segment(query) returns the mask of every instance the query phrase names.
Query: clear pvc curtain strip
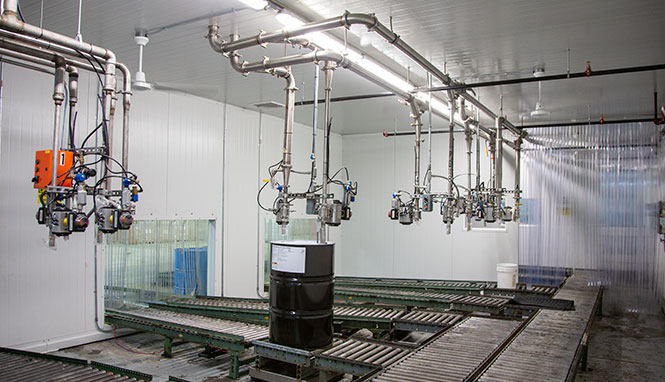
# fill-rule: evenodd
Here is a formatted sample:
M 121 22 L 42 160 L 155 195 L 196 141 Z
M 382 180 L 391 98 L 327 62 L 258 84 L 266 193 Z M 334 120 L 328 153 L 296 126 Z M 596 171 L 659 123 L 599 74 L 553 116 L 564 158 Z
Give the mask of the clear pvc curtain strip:
M 665 157 L 659 140 L 661 128 L 651 123 L 557 127 L 530 130 L 530 140 L 524 146 L 522 157 L 522 183 L 524 194 L 520 225 L 520 265 L 534 267 L 545 274 L 547 267 L 580 268 L 597 270 L 597 283 L 605 287 L 604 308 L 613 311 L 636 311 L 654 313 L 659 310 L 659 298 L 663 295 L 665 267 L 665 253 L 658 230 L 658 201 L 665 199 Z
M 119 231 L 112 235 L 108 235 L 105 259 L 105 302 L 107 307 L 118 308 L 133 306 L 148 301 L 164 300 L 174 296 L 207 295 L 208 233 L 209 220 L 136 220 L 129 231 Z

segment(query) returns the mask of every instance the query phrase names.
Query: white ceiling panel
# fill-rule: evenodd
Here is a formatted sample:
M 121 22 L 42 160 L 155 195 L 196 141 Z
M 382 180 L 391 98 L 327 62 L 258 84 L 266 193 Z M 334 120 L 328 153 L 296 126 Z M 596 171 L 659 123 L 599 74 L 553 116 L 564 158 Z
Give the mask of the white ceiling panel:
M 545 64 L 547 74 L 565 73 L 570 49 L 571 71 L 583 71 L 588 59 L 595 70 L 665 63 L 665 8 L 660 0 L 564 0 L 476 0 L 454 1 L 426 0 L 399 1 L 341 0 L 283 1 L 289 7 L 306 9 L 323 17 L 337 16 L 346 11 L 375 13 L 384 24 L 389 25 L 391 18 L 394 31 L 436 65 L 447 70 L 454 79 L 473 82 L 530 76 L 534 65 Z M 133 39 L 136 30 L 154 30 L 168 25 L 173 27 L 151 34 L 145 53 L 144 70 L 149 81 L 211 86 L 217 88 L 203 91 L 191 89 L 192 93 L 246 107 L 258 102 L 272 100 L 283 103 L 283 80 L 260 74 L 243 77 L 232 69 L 226 59 L 211 50 L 204 37 L 211 19 L 221 24 L 223 34 L 238 33 L 243 37 L 281 28 L 272 11 L 254 11 L 235 0 L 117 0 L 111 1 L 83 0 L 82 34 L 85 40 L 114 50 L 121 61 L 136 71 L 138 51 Z M 549 82 L 543 83 L 543 103 L 552 113 L 546 120 L 525 120 L 524 123 L 552 121 L 598 119 L 601 115 L 608 119 L 653 115 L 653 92 L 657 91 L 665 100 L 665 72 L 656 72 Z M 346 134 L 368 133 L 409 128 L 409 111 L 392 98 L 333 103 L 334 130 Z M 537 83 L 479 89 L 480 100 L 497 111 L 502 93 L 507 118 L 518 126 L 521 122 L 520 115 L 533 110 L 538 97 Z M 358 26 L 351 28 L 349 41 L 362 47 L 373 57 L 405 76 L 409 65 L 416 84 L 422 85 L 424 72 L 388 43 Z M 44 4 L 43 23 L 46 28 L 71 36 L 76 34 L 78 0 L 46 0 Z M 335 72 L 333 96 L 376 93 L 384 90 L 341 68 Z M 298 100 L 312 98 L 313 67 L 309 65 L 293 68 L 299 87 Z M 267 49 L 258 47 L 243 51 L 246 60 L 258 60 L 264 55 L 274 57 L 284 54 L 284 47 L 272 46 Z M 41 0 L 22 0 L 21 5 L 28 22 L 39 25 Z M 312 106 L 297 108 L 297 121 L 310 124 Z M 282 111 L 274 109 L 265 111 L 280 116 Z M 177 25 L 192 18 L 200 20 Z

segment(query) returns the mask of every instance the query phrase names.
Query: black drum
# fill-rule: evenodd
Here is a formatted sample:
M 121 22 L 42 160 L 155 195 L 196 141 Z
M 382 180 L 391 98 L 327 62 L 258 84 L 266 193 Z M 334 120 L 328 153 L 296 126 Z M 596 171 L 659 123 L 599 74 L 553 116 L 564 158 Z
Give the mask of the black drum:
M 271 245 L 270 310 L 270 341 L 277 344 L 304 349 L 313 349 L 327 346 L 332 342 L 333 334 L 334 265 L 334 243 L 320 243 L 312 241 L 273 241 Z

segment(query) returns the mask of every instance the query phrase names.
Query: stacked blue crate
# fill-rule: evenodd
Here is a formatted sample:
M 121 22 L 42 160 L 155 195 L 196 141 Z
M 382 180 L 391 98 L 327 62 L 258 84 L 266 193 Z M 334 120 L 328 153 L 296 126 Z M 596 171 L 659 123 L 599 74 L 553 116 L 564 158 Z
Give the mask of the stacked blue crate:
M 199 248 L 177 248 L 174 252 L 175 259 L 174 264 L 174 274 L 173 279 L 174 293 L 177 295 L 194 295 L 203 296 L 207 295 L 207 247 L 201 247 Z

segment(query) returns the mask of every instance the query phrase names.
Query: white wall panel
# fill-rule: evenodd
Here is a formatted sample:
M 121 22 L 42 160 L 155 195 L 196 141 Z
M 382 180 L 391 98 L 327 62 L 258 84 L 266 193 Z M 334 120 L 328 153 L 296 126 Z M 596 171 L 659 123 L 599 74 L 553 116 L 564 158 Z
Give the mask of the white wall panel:
M 424 213 L 421 221 L 406 227 L 388 218 L 392 193 L 399 189 L 412 192 L 414 167 L 413 136 L 406 136 L 385 138 L 381 134 L 344 136 L 343 141 L 344 162 L 359 183 L 358 197 L 353 209 L 353 218 L 343 226 L 343 238 L 339 275 L 455 279 L 496 280 L 497 262 L 517 262 L 518 248 L 516 223 L 508 223 L 505 231 L 464 231 L 464 215 L 458 217 L 452 227 L 452 234 L 448 236 L 436 203 L 434 212 Z M 433 173 L 447 176 L 448 134 L 433 135 Z M 463 134 L 455 134 L 455 175 L 467 173 L 466 149 Z M 512 189 L 514 182 L 514 154 L 504 149 L 504 186 Z M 481 171 L 482 179 L 486 181 L 488 176 L 488 160 L 482 140 Z M 427 140 L 421 146 L 421 180 L 427 169 Z M 433 179 L 433 190 L 440 192 L 447 190 L 447 183 L 440 179 Z M 466 186 L 466 176 L 456 178 L 457 183 Z M 472 165 L 475 173 L 475 153 Z M 506 204 L 513 205 L 512 198 Z
M 129 169 L 138 175 L 144 190 L 137 206 L 137 219 L 216 219 L 216 260 L 209 261 L 218 276 L 214 292 L 231 296 L 256 297 L 257 244 L 263 241 L 263 222 L 268 213 L 259 214 L 255 197 L 268 165 L 281 159 L 283 119 L 265 115 L 261 116 L 262 144 L 259 148 L 259 113 L 180 93 L 150 91 L 136 93 L 132 100 L 130 136 Z M 52 134 L 52 80 L 50 76 L 5 65 L 0 150 L 0 182 L 3 192 L 0 196 L 0 346 L 16 346 L 41 350 L 50 350 L 101 338 L 94 324 L 94 242 L 92 228 L 85 235 L 72 235 L 69 241 L 59 239 L 55 250 L 46 247 L 47 230 L 35 223 L 34 216 L 37 207 L 36 194 L 30 181 L 35 150 L 49 148 Z M 78 143 L 96 126 L 98 109 L 94 95 L 97 90 L 97 79 L 83 73 L 81 77 L 77 139 Z M 296 124 L 293 151 L 294 169 L 310 170 L 311 128 Z M 114 154 L 119 159 L 122 145 L 122 108 L 118 103 L 113 135 Z M 336 170 L 342 163 L 342 138 L 334 133 L 331 139 L 331 170 Z M 309 176 L 293 175 L 293 190 L 304 191 L 309 183 Z M 322 168 L 323 131 L 318 131 L 317 165 Z M 294 206 L 293 218 L 304 217 L 304 202 L 298 201 Z M 341 229 L 331 228 L 331 239 L 337 242 L 340 251 Z M 269 205 L 277 192 L 267 189 L 263 196 Z
M 51 97 L 52 89 L 52 76 L 30 72 L 8 65 L 3 65 L 3 111 L 0 131 L 2 135 L 0 153 L 0 271 L 0 344 L 42 349 L 58 346 L 69 336 L 78 336 L 92 330 L 94 313 L 92 261 L 93 245 L 92 231 L 85 234 L 73 236 L 69 241 L 58 240 L 57 249 L 47 247 L 47 230 L 36 223 L 34 216 L 38 206 L 36 191 L 31 182 L 35 151 L 50 148 L 52 136 L 52 117 L 54 108 Z M 87 133 L 86 123 L 91 113 L 94 120 L 94 105 L 82 102 L 79 109 L 79 130 L 77 135 L 81 138 Z M 86 76 L 81 76 L 81 91 L 92 85 Z
M 256 202 L 257 194 L 263 180 L 269 177 L 267 167 L 281 161 L 284 123 L 283 119 L 228 105 L 225 168 L 226 173 L 224 190 L 225 194 L 224 249 L 224 295 L 234 297 L 257 297 L 257 266 L 262 278 L 263 272 L 263 259 L 270 254 L 264 254 L 263 242 L 265 233 L 264 220 L 274 218 L 273 214 L 260 210 Z M 292 156 L 293 168 L 300 171 L 309 171 L 311 164 L 310 158 L 311 148 L 311 128 L 297 123 L 294 128 Z M 341 166 L 342 148 L 342 138 L 334 133 L 331 137 L 331 171 Z M 305 192 L 309 184 L 309 175 L 291 174 L 291 192 Z M 317 135 L 317 165 L 319 169 L 319 183 L 321 178 L 323 162 L 322 152 L 323 144 L 323 130 L 318 130 Z M 278 192 L 267 186 L 261 194 L 261 201 L 264 207 L 270 208 Z M 295 200 L 291 218 L 313 218 L 305 213 L 305 201 Z M 338 244 L 337 251 L 341 250 L 341 228 L 331 228 L 330 239 Z M 257 265 L 257 250 L 259 261 Z

